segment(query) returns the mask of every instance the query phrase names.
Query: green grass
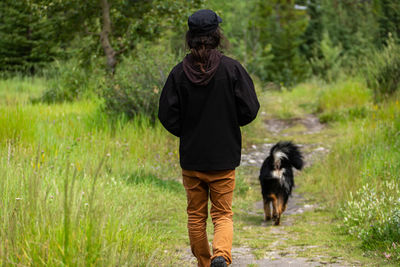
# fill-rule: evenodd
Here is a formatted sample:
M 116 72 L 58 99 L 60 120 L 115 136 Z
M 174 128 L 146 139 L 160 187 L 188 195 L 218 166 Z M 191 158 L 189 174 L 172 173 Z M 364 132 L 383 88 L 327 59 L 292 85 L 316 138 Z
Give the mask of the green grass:
M 319 193 L 327 199 L 334 203 L 345 199 L 349 192 L 353 192 L 358 189 L 364 184 L 369 183 L 376 187 L 386 180 L 395 180 L 400 172 L 400 167 L 399 162 L 400 158 L 398 133 L 400 129 L 400 123 L 399 119 L 400 111 L 400 106 L 397 99 L 391 102 L 382 104 L 381 107 L 375 106 L 375 110 L 369 117 L 350 122 L 338 123 L 331 125 L 342 133 L 333 147 L 332 151 L 326 159 L 312 170 L 307 178 L 306 184 L 312 184 L 314 188 L 307 188 Z M 324 176 L 317 179 L 316 174 L 324 171 Z
M 331 125 L 340 134 L 331 147 L 331 153 L 323 160 L 305 173 L 305 177 L 301 184 L 302 193 L 313 192 L 315 199 L 323 200 L 328 205 L 337 211 L 337 216 L 343 219 L 342 231 L 350 234 L 362 241 L 361 246 L 373 257 L 387 258 L 389 264 L 399 262 L 400 258 L 400 251 L 397 245 L 400 235 L 398 231 L 400 225 L 397 219 L 396 211 L 400 205 L 400 190 L 394 190 L 387 186 L 387 182 L 399 185 L 400 161 L 400 144 L 399 140 L 400 124 L 400 113 L 399 96 L 395 95 L 391 100 L 374 105 L 367 102 L 362 105 L 371 105 L 368 113 L 360 118 L 348 117 L 344 120 L 338 117 Z M 372 194 L 372 190 L 377 193 Z
M 373 95 L 371 90 L 368 88 L 363 80 L 359 78 L 346 78 L 348 79 L 338 81 L 334 83 L 326 85 L 324 89 L 320 91 L 318 98 L 317 110 L 321 121 L 323 122 L 344 121 L 367 117 L 371 111 Z
M 177 139 L 170 136 L 158 122 L 154 125 L 144 118 L 137 118 L 129 123 L 121 117 L 112 123 L 100 110 L 101 102 L 95 99 L 63 104 L 32 104 L 27 100 L 42 90 L 35 82 L 42 80 L 23 80 L 15 79 L 0 82 L 0 90 L 10 101 L 0 103 L 0 207 L 0 263 L 8 265 L 16 264 L 42 266 L 67 265 L 80 266 L 101 265 L 105 266 L 116 265 L 141 266 L 150 265 L 170 265 L 180 260 L 176 253 L 169 253 L 187 242 L 186 232 L 185 193 L 177 178 L 179 174 L 177 148 Z
M 18 162 L 3 160 L 0 164 L 2 184 L 0 188 L 2 210 L 0 214 L 2 225 L 0 232 L 1 238 L 1 260 L 3 264 L 46 265 L 102 265 L 106 266 L 123 264 L 132 265 L 146 265 L 151 259 L 152 264 L 163 263 L 172 263 L 177 260 L 174 256 L 166 256 L 165 251 L 175 249 L 174 244 L 182 244 L 186 232 L 184 210 L 185 201 L 183 189 L 175 182 L 162 180 L 144 172 L 140 174 L 140 180 L 131 181 L 132 177 L 120 177 L 106 169 L 111 167 L 107 155 L 103 164 L 99 163 L 100 159 L 82 168 L 70 162 L 67 155 L 62 155 L 58 161 L 53 161 L 51 165 L 40 164 L 42 156 L 39 149 L 38 157 L 32 161 Z
M 264 106 L 263 110 L 267 117 L 271 117 L 283 119 L 293 118 L 297 117 L 301 117 L 307 114 L 315 112 L 316 106 L 316 102 L 317 96 L 322 89 L 324 85 L 323 83 L 317 80 L 313 80 L 312 82 L 306 83 L 301 84 L 289 90 L 285 89 L 282 91 L 268 91 L 268 93 L 261 96 L 261 101 Z
M 94 97 L 70 103 L 50 104 L 32 104 L 28 99 L 39 96 L 47 84 L 45 80 L 16 78 L 0 81 L 0 120 L 0 264 L 12 265 L 16 264 L 42 266 L 51 265 L 103 265 L 166 266 L 182 263 L 179 252 L 188 247 L 185 210 L 186 202 L 185 194 L 180 182 L 180 169 L 178 161 L 178 139 L 168 134 L 159 123 L 152 124 L 146 117 L 128 121 L 124 118 L 110 120 L 100 109 L 102 102 Z M 379 192 L 384 190 L 384 181 L 398 181 L 399 165 L 399 95 L 386 103 L 372 104 L 370 92 L 361 81 L 352 79 L 334 84 L 312 81 L 283 92 L 259 92 L 261 111 L 256 121 L 243 129 L 244 147 L 256 143 L 274 142 L 281 138 L 267 133 L 263 120 L 271 118 L 287 119 L 300 118 L 314 112 L 321 118 L 328 117 L 329 124 L 321 132 L 304 135 L 304 127 L 297 126 L 284 130 L 295 142 L 305 144 L 325 144 L 332 150 L 328 156 L 303 173 L 297 181 L 301 191 L 323 207 L 319 210 L 296 217 L 296 224 L 284 229 L 292 236 L 276 248 L 282 250 L 294 247 L 310 248 L 298 251 L 299 256 L 310 257 L 320 254 L 328 255 L 331 260 L 340 255 L 351 261 L 386 263 L 396 263 L 396 252 L 374 239 L 360 239 L 355 235 L 350 235 L 341 218 L 352 211 L 346 204 L 350 197 L 349 192 L 356 192 L 367 183 Z M 253 248 L 256 256 L 261 258 L 270 247 L 265 245 L 279 236 L 265 236 L 265 227 L 260 227 L 263 214 L 248 215 L 247 211 L 254 209 L 254 203 L 260 199 L 256 168 L 242 167 L 238 169 L 234 203 L 235 217 L 235 245 L 247 245 Z M 391 259 L 384 261 L 383 252 L 391 253 Z M 348 209 L 348 213 L 340 214 L 339 209 Z M 355 195 L 354 201 L 362 201 L 362 197 Z M 374 260 L 363 257 L 364 251 L 369 251 L 367 255 Z M 357 109 L 366 111 L 358 117 Z M 211 222 L 208 231 L 212 233 Z M 319 249 L 311 249 L 318 244 Z
M 370 103 L 372 99 L 372 92 L 366 86 L 362 80 L 346 79 L 347 80 L 337 82 L 333 84 L 326 86 L 319 96 L 318 103 L 318 108 L 320 112 L 324 112 L 335 111 L 339 109 L 356 107 L 366 105 Z
M 6 105 L 24 104 L 29 102 L 31 98 L 39 97 L 46 88 L 46 81 L 44 78 L 32 77 L 21 77 L 17 76 L 12 78 L 4 79 L 0 79 L 0 105 Z

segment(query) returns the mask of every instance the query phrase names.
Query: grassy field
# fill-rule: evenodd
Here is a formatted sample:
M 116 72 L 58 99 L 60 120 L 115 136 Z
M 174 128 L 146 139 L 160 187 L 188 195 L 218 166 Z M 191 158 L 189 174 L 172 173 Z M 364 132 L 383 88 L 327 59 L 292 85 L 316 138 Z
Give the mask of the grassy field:
M 101 100 L 92 99 L 60 104 L 31 104 L 30 99 L 39 95 L 44 90 L 46 79 L 16 79 L 0 81 L 0 241 L 0 265 L 58 266 L 62 265 L 83 266 L 168 266 L 181 262 L 179 251 L 188 245 L 185 208 L 186 197 L 180 182 L 180 170 L 178 162 L 178 140 L 167 133 L 158 122 L 153 124 L 143 117 L 128 122 L 123 118 L 111 122 L 101 111 Z M 294 90 L 259 92 L 263 114 L 249 127 L 243 129 L 245 147 L 265 140 L 264 118 L 270 117 L 288 119 L 314 113 L 329 125 L 324 133 L 296 138 L 296 143 L 327 142 L 331 150 L 330 154 L 303 174 L 299 189 L 311 196 L 311 201 L 324 203 L 320 213 L 303 214 L 312 221 L 321 221 L 323 227 L 314 227 L 318 235 L 311 234 L 306 223 L 292 228 L 298 238 L 289 242 L 322 243 L 332 247 L 332 253 L 341 253 L 347 257 L 362 258 L 362 251 L 367 251 L 367 255 L 381 263 L 395 263 L 400 261 L 398 234 L 400 199 L 399 182 L 400 164 L 400 108 L 398 95 L 384 102 L 373 103 L 372 94 L 361 80 L 350 79 L 330 84 L 314 81 L 299 85 Z M 243 230 L 241 226 L 240 210 L 253 204 L 260 191 L 248 179 L 248 170 L 239 167 L 234 208 L 237 212 L 238 229 Z M 253 238 L 249 245 L 257 249 L 259 245 L 254 231 L 238 235 L 238 242 Z M 322 223 L 325 219 L 333 223 Z
M 169 136 L 159 124 L 151 125 L 147 119 L 138 118 L 130 123 L 122 118 L 111 124 L 99 109 L 99 100 L 87 100 L 80 102 L 50 105 L 29 103 L 29 99 L 39 94 L 44 81 L 39 79 L 29 81 L 23 80 L 2 81 L 0 91 L 1 96 L 7 96 L 0 106 L 0 180 L 0 213 L 1 227 L 0 260 L 2 264 L 41 265 L 76 265 L 80 266 L 95 265 L 137 265 L 162 263 L 167 265 L 176 261 L 174 254 L 165 255 L 165 251 L 186 240 L 184 205 L 185 201 L 184 191 L 176 179 L 179 175 L 177 156 L 177 140 Z

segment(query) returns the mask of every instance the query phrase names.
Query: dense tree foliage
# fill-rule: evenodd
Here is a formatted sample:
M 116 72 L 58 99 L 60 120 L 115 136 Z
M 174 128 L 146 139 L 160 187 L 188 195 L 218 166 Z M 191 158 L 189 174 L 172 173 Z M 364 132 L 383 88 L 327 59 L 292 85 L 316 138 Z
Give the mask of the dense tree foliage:
M 261 79 L 267 81 L 282 82 L 286 84 L 294 84 L 304 79 L 307 74 L 307 68 L 304 67 L 304 61 L 303 57 L 299 52 L 299 48 L 303 41 L 300 38 L 306 29 L 307 25 L 307 14 L 305 10 L 295 9 L 295 0 L 285 0 L 263 1 L 261 0 L 256 3 L 255 9 L 253 13 L 254 19 L 249 26 L 257 37 L 256 42 L 260 43 L 262 48 L 261 55 L 261 59 L 271 54 L 269 66 L 262 72 L 258 72 Z M 253 69 L 256 70 L 258 65 L 263 64 L 255 57 Z
M 231 44 L 231 53 L 245 63 L 251 71 L 264 81 L 287 85 L 291 85 L 307 78 L 311 74 L 318 75 L 324 78 L 331 79 L 337 74 L 335 68 L 343 67 L 354 68 L 360 58 L 367 56 L 372 49 L 385 45 L 390 32 L 398 41 L 398 33 L 400 13 L 400 2 L 395 0 L 373 1 L 351 0 L 323 0 L 271 1 L 251 0 L 247 1 L 233 0 L 226 4 L 221 1 L 210 1 L 206 3 L 222 13 L 222 17 L 227 18 L 228 25 L 222 25 Z
M 378 10 L 377 14 L 378 14 L 379 29 L 380 35 L 380 40 L 385 40 L 388 36 L 389 32 L 397 37 L 395 38 L 400 38 L 400 1 L 386 0 L 375 0 L 375 5 Z
M 102 54 L 106 56 L 108 68 L 114 69 L 117 63 L 117 58 L 120 54 L 132 51 L 138 42 L 142 40 L 153 40 L 169 28 L 182 29 L 187 17 L 193 9 L 198 8 L 203 0 L 181 0 L 177 1 L 167 0 L 91 0 L 84 1 L 74 0 L 67 1 L 55 0 L 5 0 L 0 3 L 0 10 L 1 14 L 0 21 L 0 58 L 2 58 L 1 69 L 18 70 L 39 66 L 37 65 L 54 60 L 55 56 L 63 57 L 70 55 L 85 58 L 95 54 Z
M 321 55 L 320 47 L 320 43 L 322 39 L 323 32 L 322 17 L 322 8 L 319 0 L 310 0 L 307 5 L 307 12 L 309 19 L 307 27 L 304 33 L 301 37 L 303 41 L 300 47 L 300 52 L 306 56 L 306 58 L 310 58 Z
M 394 43 L 398 43 L 400 34 L 400 2 L 396 0 L 249 0 L 214 1 L 210 0 L 71 0 L 2 0 L 0 4 L 0 71 L 31 73 L 48 66 L 51 61 L 71 61 L 88 74 L 77 77 L 78 70 L 63 74 L 64 80 L 74 81 L 74 84 L 86 84 L 79 82 L 94 71 L 105 77 L 99 70 L 107 70 L 113 74 L 118 70 L 118 65 L 130 66 L 122 60 L 136 61 L 153 66 L 150 61 L 158 57 L 160 62 L 168 61 L 163 53 L 173 53 L 177 61 L 185 54 L 184 38 L 187 18 L 195 9 L 206 8 L 214 9 L 223 19 L 222 28 L 231 46 L 225 52 L 239 60 L 263 82 L 273 82 L 279 85 L 290 86 L 306 79 L 314 74 L 328 80 L 335 79 L 338 69 L 345 68 L 353 71 L 361 58 L 368 57 L 373 49 L 382 49 L 387 46 L 389 34 Z M 74 98 L 79 93 L 69 94 L 65 91 L 68 86 L 61 90 L 56 86 L 50 90 L 56 90 L 46 95 L 62 100 L 64 95 L 69 95 L 68 99 Z M 163 47 L 157 55 L 148 55 L 148 61 L 136 57 L 143 52 L 137 51 L 138 47 L 151 50 L 155 47 Z M 114 87 L 119 84 L 118 77 L 109 84 Z M 78 93 L 84 90 L 73 90 Z
M 56 26 L 55 19 L 48 17 L 44 7 L 32 1 L 22 0 L 18 1 L 10 0 L 5 0 L 0 2 L 0 71 L 9 70 L 26 72 L 25 71 L 33 72 L 36 66 L 39 66 L 51 61 L 57 56 L 59 51 L 57 31 Z

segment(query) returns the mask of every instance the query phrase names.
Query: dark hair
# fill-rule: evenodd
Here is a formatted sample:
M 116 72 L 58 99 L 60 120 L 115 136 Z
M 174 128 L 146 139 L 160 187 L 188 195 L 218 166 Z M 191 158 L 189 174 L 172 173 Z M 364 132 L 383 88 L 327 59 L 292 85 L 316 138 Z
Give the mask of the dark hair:
M 206 35 L 198 35 L 194 34 L 187 30 L 186 37 L 186 46 L 190 49 L 195 65 L 198 65 L 203 73 L 205 72 L 204 66 L 207 62 L 212 49 L 218 49 L 222 50 L 222 49 L 227 47 L 227 42 L 221 31 L 219 27 L 216 30 Z

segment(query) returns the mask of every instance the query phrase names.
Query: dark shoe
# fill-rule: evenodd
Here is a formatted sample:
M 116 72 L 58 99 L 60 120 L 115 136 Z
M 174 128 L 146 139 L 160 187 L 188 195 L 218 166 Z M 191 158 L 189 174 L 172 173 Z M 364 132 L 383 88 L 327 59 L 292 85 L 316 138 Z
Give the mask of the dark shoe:
M 227 267 L 227 265 L 225 259 L 221 256 L 217 256 L 219 257 L 214 258 L 211 263 L 211 267 Z

